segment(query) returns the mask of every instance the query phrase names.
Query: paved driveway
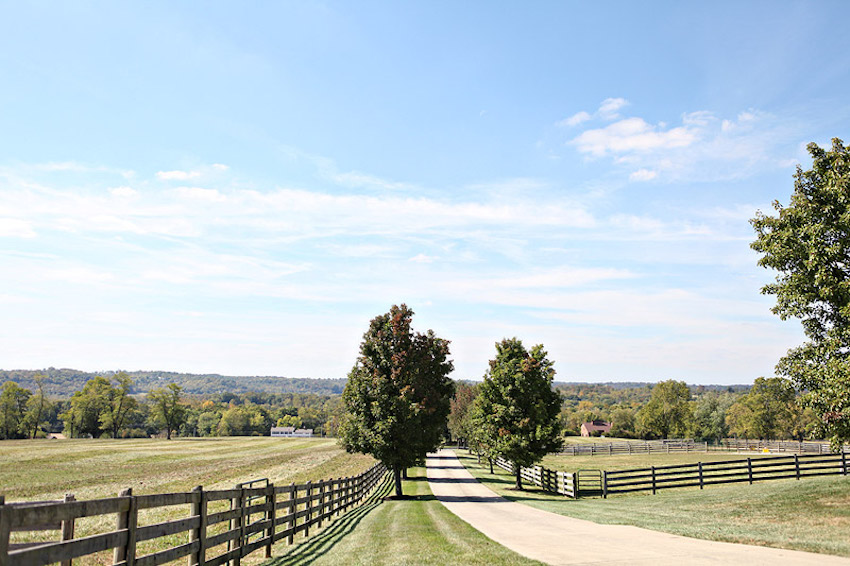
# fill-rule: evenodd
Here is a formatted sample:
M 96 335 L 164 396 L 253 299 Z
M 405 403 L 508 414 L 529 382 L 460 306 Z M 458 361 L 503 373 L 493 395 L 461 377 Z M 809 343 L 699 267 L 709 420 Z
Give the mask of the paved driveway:
M 462 465 L 451 450 L 444 450 L 436 454 L 429 454 L 426 465 L 428 481 L 433 494 L 452 512 L 488 537 L 520 554 L 549 564 L 566 565 L 627 565 L 631 566 L 712 565 L 778 566 L 783 565 L 815 566 L 850 565 L 850 559 L 826 555 L 779 549 L 701 540 L 628 526 L 603 525 L 555 514 L 504 499 L 477 481 Z

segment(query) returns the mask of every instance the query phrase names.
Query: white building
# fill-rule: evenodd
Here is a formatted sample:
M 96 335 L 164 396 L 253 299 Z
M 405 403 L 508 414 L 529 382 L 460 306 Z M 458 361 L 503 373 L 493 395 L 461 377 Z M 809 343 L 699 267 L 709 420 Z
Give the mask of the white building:
M 275 437 L 313 437 L 313 429 L 296 429 L 293 427 L 273 427 L 271 430 L 270 436 Z

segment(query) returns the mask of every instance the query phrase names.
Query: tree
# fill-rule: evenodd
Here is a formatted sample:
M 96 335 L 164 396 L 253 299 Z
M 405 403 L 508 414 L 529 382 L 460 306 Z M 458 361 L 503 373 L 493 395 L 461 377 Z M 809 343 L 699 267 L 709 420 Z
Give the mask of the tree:
M 729 410 L 727 420 L 730 432 L 738 436 L 771 440 L 778 438 L 787 438 L 792 436 L 794 413 L 793 409 L 796 404 L 796 394 L 790 381 L 781 377 L 769 378 L 760 377 L 756 379 L 750 392 L 735 403 Z
M 114 385 L 110 382 L 108 387 L 103 387 L 103 393 L 106 397 L 102 412 L 99 418 L 102 430 L 111 434 L 113 438 L 117 438 L 129 412 L 137 406 L 136 400 L 129 395 L 132 387 L 132 380 L 128 374 L 122 371 L 113 376 Z
M 151 415 L 155 422 L 166 430 L 166 438 L 170 441 L 172 431 L 178 430 L 181 425 L 185 420 L 187 413 L 187 407 L 181 403 L 181 395 L 182 387 L 174 383 L 170 383 L 166 387 L 152 390 L 148 394 L 148 398 L 151 405 Z
M 457 440 L 459 444 L 464 443 L 469 447 L 469 441 L 473 433 L 472 423 L 470 416 L 470 409 L 474 400 L 477 395 L 477 386 L 460 382 L 456 384 L 456 392 L 450 403 L 450 412 L 448 418 L 448 428 L 452 436 Z
M 36 384 L 37 390 L 36 394 L 31 396 L 27 402 L 26 412 L 24 416 L 22 424 L 25 433 L 32 439 L 34 439 L 39 429 L 45 422 L 49 413 L 52 408 L 52 403 L 45 397 L 44 386 L 45 375 L 38 374 L 33 378 Z
M 516 488 L 522 489 L 520 469 L 532 465 L 548 453 L 561 448 L 559 415 L 562 401 L 561 394 L 551 388 L 555 371 L 542 345 L 535 345 L 529 353 L 518 338 L 503 340 L 496 344 L 497 353 L 478 388 L 479 393 L 474 403 L 475 420 L 481 440 L 491 458 L 500 456 L 512 462 L 515 470 Z
M 775 217 L 759 213 L 750 221 L 758 237 L 750 246 L 762 255 L 758 262 L 760 266 L 778 271 L 775 282 L 764 286 L 761 293 L 775 296 L 777 301 L 772 311 L 782 319 L 795 318 L 800 320 L 808 340 L 798 347 L 791 349 L 777 364 L 777 374 L 791 379 L 803 393 L 802 402 L 811 407 L 819 418 L 822 432 L 831 439 L 834 447 L 850 440 L 850 148 L 837 138 L 832 140 L 832 151 L 827 151 L 812 143 L 807 148 L 813 159 L 812 169 L 804 171 L 798 166 L 795 176 L 794 190 L 787 208 L 774 201 Z
M 389 312 L 373 319 L 360 345 L 360 354 L 348 378 L 342 398 L 347 412 L 339 430 L 341 444 L 347 451 L 371 454 L 393 472 L 396 496 L 403 496 L 401 479 L 403 469 L 423 462 L 427 453 L 437 448 L 445 432 L 454 385 L 448 375 L 454 369 L 449 357 L 449 342 L 435 336 L 431 329 L 424 334 L 412 332 L 411 325 L 413 311 L 403 304 L 391 308 Z
M 8 381 L 4 383 L 0 397 L 0 439 L 10 439 L 19 438 L 25 435 L 25 431 L 22 430 L 22 426 L 28 401 L 31 395 L 30 391 L 21 387 L 16 382 Z
M 735 401 L 735 396 L 728 393 L 708 392 L 702 394 L 695 403 L 693 409 L 693 418 L 690 433 L 695 439 L 704 440 L 718 441 L 728 436 L 729 428 L 726 418 L 729 409 Z
M 685 382 L 670 380 L 657 383 L 653 388 L 650 400 L 637 412 L 637 418 L 645 436 L 658 436 L 662 438 L 668 438 L 672 435 L 676 437 L 684 437 L 687 433 L 691 419 L 690 396 L 690 390 Z

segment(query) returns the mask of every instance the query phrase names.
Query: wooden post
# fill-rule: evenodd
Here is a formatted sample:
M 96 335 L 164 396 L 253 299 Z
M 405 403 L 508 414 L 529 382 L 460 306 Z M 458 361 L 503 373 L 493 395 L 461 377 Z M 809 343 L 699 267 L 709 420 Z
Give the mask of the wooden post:
M 11 531 L 10 519 L 7 511 L 8 507 L 5 507 L 5 497 L 0 494 L 0 561 L 5 564 L 7 560 L 9 549 L 9 542 Z
M 240 493 L 231 500 L 231 509 L 238 509 L 240 514 L 235 518 L 231 519 L 230 526 L 231 530 L 239 529 L 239 533 L 237 537 L 231 540 L 229 546 L 231 550 L 240 549 L 243 544 L 244 526 L 244 490 L 241 484 L 237 484 L 235 487 Z M 240 566 L 241 560 L 241 553 L 238 553 L 231 561 L 231 566 Z
M 603 483 L 602 487 L 603 493 L 603 498 L 607 500 L 608 488 L 607 475 L 607 471 L 603 471 L 603 478 L 602 476 Z
M 841 451 L 843 475 L 847 475 L 846 451 L 843 446 L 842 447 Z
M 290 506 L 289 504 L 290 519 L 288 523 L 288 527 L 290 530 L 290 534 L 288 538 L 288 544 L 290 545 L 294 544 L 294 532 L 296 525 L 296 517 L 295 517 L 297 506 L 295 502 L 297 491 L 296 484 L 292 482 L 290 489 Z
M 73 540 L 75 531 L 75 521 L 74 518 L 61 522 L 61 539 L 63 542 Z M 75 496 L 67 492 L 64 497 L 64 502 L 71 502 L 76 501 Z M 60 566 L 72 566 L 72 559 L 61 561 Z
M 752 462 L 751 458 L 747 458 L 747 464 L 748 474 L 749 484 L 753 483 Z
M 199 542 L 199 547 L 195 554 L 196 560 L 195 564 L 202 566 L 206 563 L 207 530 L 208 526 L 208 497 L 202 486 L 198 486 L 192 491 L 197 491 L 199 496 L 198 502 L 192 504 L 192 513 L 199 517 L 199 527 L 191 534 L 196 537 Z
M 325 488 L 326 482 L 322 481 L 319 485 L 319 499 L 318 522 L 318 527 L 321 528 L 322 527 L 324 511 L 325 511 Z
M 306 539 L 309 535 L 309 527 L 311 523 L 312 513 L 312 482 L 308 481 L 306 485 L 306 489 L 307 501 L 305 507 L 306 511 L 304 535 Z
M 655 465 L 651 466 L 651 473 L 652 491 L 652 495 L 656 494 L 656 474 Z
M 795 471 L 796 479 L 799 480 L 800 478 L 800 473 L 799 456 L 796 454 L 794 454 Z
M 698 463 L 699 485 L 700 489 L 702 490 L 704 486 L 703 468 L 703 464 L 704 463 L 700 462 Z
M 266 535 L 268 542 L 265 548 L 265 558 L 271 558 L 272 554 L 272 547 L 274 543 L 276 512 L 276 493 L 274 484 L 270 483 L 267 487 L 266 492 L 266 509 L 267 507 L 266 517 L 269 522 L 269 526 L 267 530 Z
M 128 488 L 119 493 L 119 497 L 125 497 L 129 498 L 129 503 L 127 511 L 118 513 L 116 531 L 127 530 L 127 540 L 124 546 L 115 547 L 113 563 L 126 562 L 127 566 L 133 566 L 135 559 L 135 544 L 137 520 L 137 505 L 135 497 L 132 494 L 132 488 Z

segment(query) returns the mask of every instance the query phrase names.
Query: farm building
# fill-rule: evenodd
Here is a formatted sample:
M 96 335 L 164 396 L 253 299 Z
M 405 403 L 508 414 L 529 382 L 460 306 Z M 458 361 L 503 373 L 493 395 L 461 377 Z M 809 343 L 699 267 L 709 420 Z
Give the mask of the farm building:
M 311 437 L 313 434 L 313 429 L 295 429 L 295 427 L 273 427 L 271 430 L 270 436 L 275 437 Z
M 584 423 L 581 426 L 581 436 L 586 437 L 604 435 L 610 432 L 612 424 L 609 422 L 598 420 Z

